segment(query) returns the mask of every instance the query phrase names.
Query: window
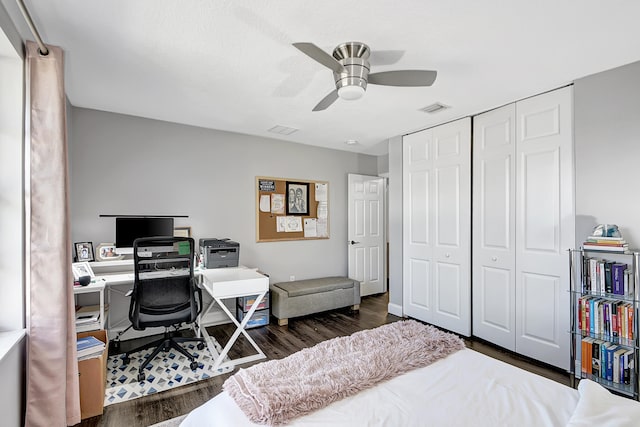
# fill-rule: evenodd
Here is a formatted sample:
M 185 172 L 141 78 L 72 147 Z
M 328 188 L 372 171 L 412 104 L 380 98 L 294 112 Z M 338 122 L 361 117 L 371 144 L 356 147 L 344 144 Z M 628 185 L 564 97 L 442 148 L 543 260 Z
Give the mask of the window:
M 23 215 L 24 207 L 24 189 L 23 116 L 24 112 L 23 99 L 23 60 L 16 51 L 4 32 L 0 30 L 0 237 L 0 331 L 18 330 L 24 328 L 25 307 L 24 298 L 25 293 L 24 272 L 25 259 L 24 232 L 25 220 Z

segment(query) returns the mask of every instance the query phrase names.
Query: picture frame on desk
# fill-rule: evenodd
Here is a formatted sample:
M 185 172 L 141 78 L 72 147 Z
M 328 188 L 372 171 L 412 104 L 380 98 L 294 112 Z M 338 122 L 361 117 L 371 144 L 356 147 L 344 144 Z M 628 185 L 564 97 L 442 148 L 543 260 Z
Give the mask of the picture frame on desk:
M 78 242 L 74 243 L 76 254 L 76 262 L 89 262 L 94 261 L 94 253 L 93 246 L 92 242 Z
M 118 255 L 116 251 L 116 247 L 114 243 L 101 243 L 96 249 L 96 257 L 97 261 L 108 261 L 119 260 L 123 258 L 123 255 Z
M 179 227 L 174 227 L 174 237 L 191 237 L 191 227 L 189 226 L 177 226 Z
M 90 276 L 92 279 L 96 277 L 93 271 L 88 262 L 76 262 L 72 264 L 72 269 L 74 277 L 74 280 L 78 280 L 81 276 Z

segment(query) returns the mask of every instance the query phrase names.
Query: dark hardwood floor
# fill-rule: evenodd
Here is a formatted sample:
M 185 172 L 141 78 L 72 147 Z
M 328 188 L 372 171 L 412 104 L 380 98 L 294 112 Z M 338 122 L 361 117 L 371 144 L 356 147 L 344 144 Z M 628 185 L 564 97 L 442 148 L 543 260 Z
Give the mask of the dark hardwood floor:
M 351 313 L 348 309 L 333 311 L 291 320 L 288 326 L 280 327 L 272 321 L 270 325 L 249 330 L 249 334 L 257 343 L 269 359 L 277 359 L 285 357 L 301 349 L 312 346 L 322 341 L 340 336 L 345 336 L 361 330 L 374 328 L 403 318 L 387 314 L 388 294 L 363 297 L 359 312 Z M 157 394 L 106 407 L 103 415 L 83 420 L 78 427 L 113 426 L 143 427 L 184 414 L 199 406 L 221 392 L 222 383 L 238 369 L 226 374 Z M 464 339 L 468 347 L 487 355 L 567 385 L 570 383 L 568 374 L 480 341 Z M 221 343 L 225 343 L 234 331 L 234 325 L 229 324 L 207 328 L 208 332 Z M 232 358 L 254 353 L 249 343 L 241 337 L 229 353 Z M 126 350 L 128 346 L 141 344 L 140 339 L 122 343 L 122 350 Z M 241 367 L 251 366 L 247 364 Z

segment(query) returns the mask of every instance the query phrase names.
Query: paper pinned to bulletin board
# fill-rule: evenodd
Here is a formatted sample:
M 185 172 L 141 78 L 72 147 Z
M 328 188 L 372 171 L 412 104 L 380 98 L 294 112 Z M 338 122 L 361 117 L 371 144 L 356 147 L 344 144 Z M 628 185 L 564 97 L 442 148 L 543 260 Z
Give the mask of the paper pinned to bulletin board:
M 288 240 L 298 240 L 329 239 L 329 194 L 329 183 L 324 181 L 311 181 L 295 179 L 264 177 L 256 177 L 256 242 L 262 242 Z

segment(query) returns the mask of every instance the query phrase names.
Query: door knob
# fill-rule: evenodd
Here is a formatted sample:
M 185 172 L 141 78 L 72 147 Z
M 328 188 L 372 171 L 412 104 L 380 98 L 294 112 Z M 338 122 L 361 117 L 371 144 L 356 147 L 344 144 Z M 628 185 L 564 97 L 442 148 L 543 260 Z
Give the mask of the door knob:
M 493 261 L 497 261 L 497 257 L 496 256 L 492 256 L 491 259 Z
M 359 244 L 361 242 L 357 242 L 352 240 L 350 242 L 351 245 Z

